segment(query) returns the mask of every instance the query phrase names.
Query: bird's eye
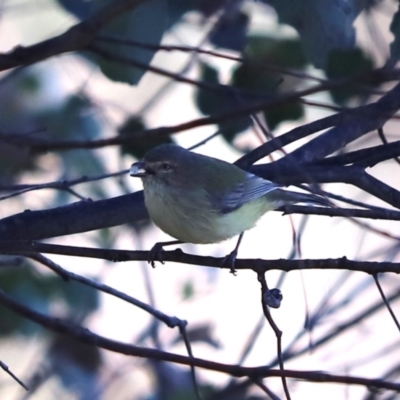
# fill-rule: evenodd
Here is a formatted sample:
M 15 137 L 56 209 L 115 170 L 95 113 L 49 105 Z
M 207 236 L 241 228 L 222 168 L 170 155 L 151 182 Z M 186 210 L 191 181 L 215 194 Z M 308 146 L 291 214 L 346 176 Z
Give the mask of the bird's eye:
M 164 172 L 166 172 L 170 170 L 171 169 L 171 165 L 167 163 L 163 163 L 162 165 L 161 163 L 161 170 Z

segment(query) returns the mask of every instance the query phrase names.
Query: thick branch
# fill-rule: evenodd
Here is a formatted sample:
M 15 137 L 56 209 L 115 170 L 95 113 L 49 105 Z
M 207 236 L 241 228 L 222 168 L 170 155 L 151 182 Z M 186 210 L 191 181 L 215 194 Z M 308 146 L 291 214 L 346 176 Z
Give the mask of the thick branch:
M 375 178 L 363 171 L 358 174 L 353 174 L 346 177 L 343 181 L 344 182 L 352 184 L 367 192 L 379 198 L 400 209 L 400 192 L 390 186 Z
M 361 165 L 366 168 L 368 167 L 372 167 L 381 162 L 395 158 L 400 156 L 400 141 L 393 142 L 358 150 L 351 152 L 334 156 L 313 162 L 314 165 L 336 166 L 354 164 Z
M 131 223 L 137 222 L 143 220 L 148 219 L 148 214 L 143 202 L 143 191 L 104 200 L 94 201 L 82 201 L 65 206 L 45 210 L 35 211 L 25 211 L 0 220 L 0 240 L 11 240 L 40 239 L 67 235 Z
M 117 226 L 129 223 L 135 223 L 148 219 L 148 214 L 144 204 L 142 190 L 134 193 L 104 200 L 94 201 L 81 201 L 72 204 L 51 209 L 35 211 L 27 211 L 4 218 L 0 220 L 0 241 L 21 240 L 37 240 L 73 234 Z M 391 220 L 400 220 L 400 213 L 394 210 L 384 209 L 363 210 L 359 209 L 327 208 L 300 206 L 285 206 L 277 211 L 282 211 L 286 214 L 292 214 L 321 215 L 333 217 L 349 217 Z
M 352 165 L 343 167 L 331 166 L 319 166 L 299 164 L 293 165 L 282 164 L 280 161 L 268 164 L 255 165 L 248 169 L 255 174 L 264 178 L 284 185 L 297 184 L 305 182 L 311 183 L 346 183 L 351 184 L 380 199 L 400 209 L 400 191 L 382 182 L 366 173 L 363 167 Z
M 21 66 L 29 65 L 60 54 L 84 49 L 92 42 L 96 34 L 109 22 L 136 7 L 146 0 L 121 0 L 111 2 L 109 5 L 100 10 L 92 16 L 72 27 L 64 33 L 60 35 L 41 42 L 31 46 L 23 47 L 19 46 L 8 53 L 0 54 L 0 71 L 2 71 Z
M 357 112 L 363 113 L 362 112 L 365 106 L 357 108 L 356 110 L 346 110 L 341 112 L 295 128 L 290 131 L 267 142 L 259 146 L 255 149 L 246 154 L 234 163 L 243 169 L 247 169 L 257 161 L 267 156 L 277 150 L 282 149 L 287 145 L 310 135 L 331 127 L 338 124 L 346 121 L 352 115 Z
M 400 83 L 375 103 L 363 107 L 363 114 L 356 113 L 350 118 L 342 122 L 335 127 L 316 138 L 293 152 L 288 156 L 278 161 L 277 163 L 289 165 L 297 165 L 299 162 L 306 163 L 321 159 L 343 148 L 348 144 L 366 134 L 383 126 L 393 115 L 396 111 L 400 109 Z

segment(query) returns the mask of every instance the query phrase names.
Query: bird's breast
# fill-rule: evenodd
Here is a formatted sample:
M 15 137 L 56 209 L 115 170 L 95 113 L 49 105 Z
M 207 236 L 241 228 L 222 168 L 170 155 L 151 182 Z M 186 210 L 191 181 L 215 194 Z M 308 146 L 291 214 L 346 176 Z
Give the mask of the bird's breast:
M 212 243 L 217 243 L 238 235 L 244 231 L 252 228 L 260 217 L 268 210 L 265 200 L 261 198 L 246 204 L 230 213 L 224 214 L 214 208 L 209 200 L 207 193 L 200 190 L 183 191 L 175 188 L 161 187 L 157 184 L 144 185 L 145 203 L 152 221 L 166 233 L 175 238 L 184 242 L 203 244 Z

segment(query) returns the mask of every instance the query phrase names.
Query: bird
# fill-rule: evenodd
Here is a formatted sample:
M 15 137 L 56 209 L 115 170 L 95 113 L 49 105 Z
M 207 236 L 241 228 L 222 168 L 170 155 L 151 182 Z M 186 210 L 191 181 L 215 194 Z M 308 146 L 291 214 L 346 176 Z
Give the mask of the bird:
M 181 243 L 207 244 L 218 243 L 239 235 L 239 240 L 235 249 L 227 258 L 230 264 L 234 263 L 243 233 L 255 226 L 257 221 L 267 212 L 289 204 L 304 203 L 327 206 L 331 204 L 327 199 L 319 195 L 302 193 L 282 189 L 280 185 L 253 174 L 225 161 L 196 153 L 174 144 L 162 144 L 148 151 L 141 160 L 132 164 L 129 172 L 131 176 L 142 178 L 145 204 L 152 221 L 163 231 L 177 240 L 170 242 L 158 243 L 152 248 L 153 255 L 160 259 L 156 254 L 165 245 Z

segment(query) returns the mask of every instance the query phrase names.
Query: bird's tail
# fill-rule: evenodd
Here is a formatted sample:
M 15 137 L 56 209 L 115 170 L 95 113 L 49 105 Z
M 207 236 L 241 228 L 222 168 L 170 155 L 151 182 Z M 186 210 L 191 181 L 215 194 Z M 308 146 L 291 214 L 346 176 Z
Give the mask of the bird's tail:
M 290 204 L 303 203 L 314 205 L 318 205 L 328 207 L 332 207 L 332 203 L 326 198 L 322 196 L 314 194 L 301 193 L 282 189 L 277 189 L 269 194 L 270 197 L 275 196 L 275 201 L 278 207 Z

